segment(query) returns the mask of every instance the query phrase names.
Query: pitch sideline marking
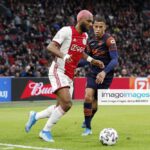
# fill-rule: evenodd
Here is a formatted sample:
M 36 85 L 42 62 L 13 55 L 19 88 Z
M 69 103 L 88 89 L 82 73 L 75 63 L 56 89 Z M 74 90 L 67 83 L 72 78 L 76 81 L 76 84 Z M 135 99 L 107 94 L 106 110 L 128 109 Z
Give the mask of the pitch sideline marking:
M 4 143 L 0 143 L 1 146 L 16 147 L 19 148 L 28 149 L 41 150 L 64 150 L 62 149 L 56 149 L 50 148 L 36 147 L 29 146 L 21 145 L 10 144 Z
M 7 150 L 14 149 L 14 147 L 5 147 L 0 149 L 4 150 Z

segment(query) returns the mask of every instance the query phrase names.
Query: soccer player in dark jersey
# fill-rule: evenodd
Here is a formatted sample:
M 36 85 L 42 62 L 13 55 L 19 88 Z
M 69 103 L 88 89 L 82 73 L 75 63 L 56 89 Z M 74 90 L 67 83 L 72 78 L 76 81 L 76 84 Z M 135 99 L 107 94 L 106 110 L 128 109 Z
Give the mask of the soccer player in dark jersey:
M 85 93 L 84 112 L 85 121 L 83 123 L 82 127 L 85 128 L 84 133 L 83 131 L 82 136 L 86 136 L 92 134 L 91 125 L 91 123 L 92 119 L 96 112 L 98 107 L 97 98 L 97 93 L 98 89 L 108 89 L 112 81 L 114 74 L 114 69 L 118 63 L 118 55 L 116 43 L 115 39 L 109 34 L 105 32 L 106 28 L 106 24 L 105 19 L 99 16 L 96 16 L 95 19 L 93 26 L 95 36 L 91 39 L 90 38 L 88 43 L 89 43 L 87 47 L 87 53 L 95 59 L 97 59 L 103 62 L 106 68 L 102 69 L 92 65 L 90 65 L 90 71 L 87 76 L 87 84 Z

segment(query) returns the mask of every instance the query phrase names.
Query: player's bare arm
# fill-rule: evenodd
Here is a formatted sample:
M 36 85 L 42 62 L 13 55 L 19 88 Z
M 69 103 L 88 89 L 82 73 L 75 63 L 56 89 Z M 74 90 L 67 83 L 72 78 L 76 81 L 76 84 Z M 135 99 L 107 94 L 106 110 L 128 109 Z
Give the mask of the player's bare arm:
M 70 55 L 66 54 L 66 55 L 61 52 L 60 51 L 60 45 L 57 43 L 53 41 L 47 46 L 47 50 L 53 54 L 57 57 L 61 58 L 65 61 L 70 61 Z
M 95 58 L 90 57 L 90 56 L 83 52 L 82 58 L 86 60 L 92 64 L 93 65 L 97 66 L 101 68 L 104 68 L 104 63 L 102 61 L 94 59 Z

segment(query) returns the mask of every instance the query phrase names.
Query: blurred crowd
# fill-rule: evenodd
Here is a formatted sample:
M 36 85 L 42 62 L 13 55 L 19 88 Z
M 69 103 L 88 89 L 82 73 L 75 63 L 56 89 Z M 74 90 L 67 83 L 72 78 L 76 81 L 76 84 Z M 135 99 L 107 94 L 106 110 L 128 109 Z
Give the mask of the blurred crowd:
M 145 0 L 130 0 L 126 1 L 118 0 L 109 1 L 101 0 L 102 1 L 94 0 L 31 0 L 24 0 L 20 1 L 16 0 L 1 0 L 0 3 L 0 76 L 29 77 L 39 77 L 48 75 L 48 68 L 50 63 L 53 58 L 51 54 L 47 52 L 46 47 L 51 40 L 54 35 L 62 26 L 69 25 L 74 25 L 76 21 L 76 14 L 82 9 L 87 9 L 91 11 L 94 15 L 98 14 L 104 16 L 107 22 L 107 32 L 111 33 L 116 39 L 119 53 L 119 63 L 115 70 L 115 77 L 126 77 L 131 76 L 135 77 L 138 76 L 142 77 L 146 77 L 150 76 L 150 7 L 150 2 Z M 88 67 L 86 66 L 83 68 L 78 68 L 76 71 L 76 76 L 85 76 L 88 71 Z

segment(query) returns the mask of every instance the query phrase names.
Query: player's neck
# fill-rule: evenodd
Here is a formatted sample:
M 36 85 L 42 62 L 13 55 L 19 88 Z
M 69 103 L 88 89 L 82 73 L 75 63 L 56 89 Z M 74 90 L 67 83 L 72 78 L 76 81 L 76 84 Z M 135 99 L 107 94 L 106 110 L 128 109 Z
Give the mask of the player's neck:
M 83 32 L 78 24 L 75 26 L 75 28 L 79 34 L 82 34 Z
M 101 39 L 104 35 L 106 33 L 104 33 L 98 36 L 96 36 L 97 39 Z

